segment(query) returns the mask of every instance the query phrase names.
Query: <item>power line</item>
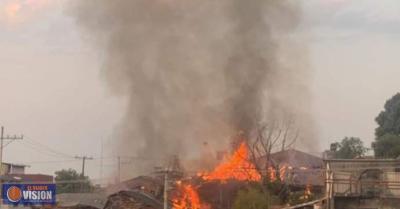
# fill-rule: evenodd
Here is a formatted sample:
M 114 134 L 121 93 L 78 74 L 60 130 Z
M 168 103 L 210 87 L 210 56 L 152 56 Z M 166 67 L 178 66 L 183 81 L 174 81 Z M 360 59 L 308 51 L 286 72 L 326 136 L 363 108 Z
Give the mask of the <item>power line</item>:
M 36 146 L 40 146 L 40 148 L 43 148 L 52 153 L 63 156 L 70 158 L 74 158 L 75 157 L 69 154 L 64 153 L 49 147 L 49 146 L 43 144 L 35 140 L 28 138 L 27 141 L 28 141 L 32 144 L 35 144 Z
M 25 162 L 21 163 L 24 164 L 39 164 L 54 163 L 61 163 L 72 162 L 76 162 L 80 160 L 74 159 L 71 160 L 65 160 L 49 161 L 39 161 Z
M 57 158 L 66 158 L 70 159 L 70 157 L 66 157 L 65 155 L 61 155 L 50 152 L 41 148 L 42 147 L 37 147 L 37 145 L 35 145 L 26 141 L 23 142 L 25 146 L 26 146 L 32 150 L 36 151 L 41 154 L 44 155 L 45 155 Z

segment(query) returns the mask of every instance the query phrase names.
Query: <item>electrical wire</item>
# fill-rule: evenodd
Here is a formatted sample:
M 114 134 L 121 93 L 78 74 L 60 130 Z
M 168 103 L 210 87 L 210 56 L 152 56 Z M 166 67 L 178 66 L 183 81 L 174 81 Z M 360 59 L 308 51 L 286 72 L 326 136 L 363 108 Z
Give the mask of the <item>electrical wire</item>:
M 50 152 L 48 152 L 29 143 L 25 142 L 22 143 L 24 143 L 24 147 L 26 147 L 37 152 L 37 153 L 48 156 L 56 158 L 66 158 L 65 156 L 61 156 Z
M 50 161 L 39 161 L 25 162 L 22 164 L 39 164 L 54 163 L 60 163 L 73 162 L 77 162 L 81 160 L 76 159 L 74 160 L 66 160 Z
M 25 140 L 25 141 L 35 146 L 38 146 L 39 148 L 47 150 L 47 151 L 55 154 L 58 155 L 70 158 L 74 158 L 74 156 L 72 156 L 72 155 L 61 152 L 49 147 L 49 146 L 43 144 L 35 140 L 28 138 L 26 139 Z

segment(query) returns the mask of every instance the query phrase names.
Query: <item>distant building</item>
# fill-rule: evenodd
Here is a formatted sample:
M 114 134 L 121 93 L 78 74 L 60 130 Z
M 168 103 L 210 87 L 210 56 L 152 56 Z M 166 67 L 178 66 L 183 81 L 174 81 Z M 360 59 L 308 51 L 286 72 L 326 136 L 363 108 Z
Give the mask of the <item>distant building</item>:
M 49 175 L 39 174 L 8 174 L 0 176 L 0 179 L 1 183 L 37 183 L 41 184 L 40 183 L 46 184 L 44 183 L 54 183 L 54 179 L 53 176 Z
M 325 160 L 326 166 L 326 189 L 328 200 L 327 209 L 347 209 L 370 208 L 398 209 L 400 204 L 400 174 L 399 170 L 400 166 L 400 160 L 396 159 L 331 159 L 329 160 Z
M 335 157 L 335 151 L 327 150 L 323 152 L 323 159 L 325 160 L 334 159 Z
M 0 182 L 3 183 L 13 182 L 18 183 L 51 183 L 55 182 L 53 176 L 49 175 L 41 174 L 26 174 L 25 169 L 29 165 L 18 164 L 6 163 L 2 163 L 0 171 Z
M 25 174 L 25 168 L 29 166 L 25 165 L 19 164 L 6 163 L 2 163 L 1 166 L 0 171 L 0 175 L 17 174 Z

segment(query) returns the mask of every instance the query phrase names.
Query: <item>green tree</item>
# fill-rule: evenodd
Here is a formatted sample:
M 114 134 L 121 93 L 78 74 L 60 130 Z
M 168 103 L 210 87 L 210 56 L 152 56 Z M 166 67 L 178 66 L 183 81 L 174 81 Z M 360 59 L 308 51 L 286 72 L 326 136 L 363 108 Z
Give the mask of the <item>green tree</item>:
M 236 198 L 234 202 L 233 209 L 269 209 L 269 202 L 271 198 L 269 198 L 269 196 L 262 192 L 262 190 L 253 187 L 247 188 L 249 189 L 239 191 Z
M 378 124 L 378 126 L 376 129 L 375 133 L 377 138 L 381 137 L 387 134 L 391 134 L 398 135 L 400 134 L 400 93 L 398 93 L 395 95 L 385 103 L 384 109 L 375 119 Z
M 397 158 L 400 154 L 400 136 L 392 134 L 386 134 L 378 138 L 380 140 L 372 144 L 375 154 L 375 156 L 382 158 Z
M 56 171 L 55 174 L 56 175 L 55 180 L 57 188 L 57 193 L 73 193 L 88 192 L 92 192 L 94 188 L 92 184 L 87 176 L 83 176 L 73 169 L 62 169 L 64 170 Z
M 331 144 L 331 149 L 334 153 L 334 158 L 343 159 L 353 159 L 355 158 L 364 156 L 368 149 L 364 147 L 362 140 L 360 138 L 352 137 L 346 137 L 340 142 L 341 143 L 337 142 Z
M 378 125 L 375 131 L 376 136 L 375 140 L 372 144 L 376 157 L 381 158 L 385 157 L 386 158 L 397 158 L 400 154 L 400 148 L 399 150 L 400 144 L 400 93 L 398 93 L 391 98 L 392 99 L 387 100 L 385 104 L 384 109 L 375 119 Z

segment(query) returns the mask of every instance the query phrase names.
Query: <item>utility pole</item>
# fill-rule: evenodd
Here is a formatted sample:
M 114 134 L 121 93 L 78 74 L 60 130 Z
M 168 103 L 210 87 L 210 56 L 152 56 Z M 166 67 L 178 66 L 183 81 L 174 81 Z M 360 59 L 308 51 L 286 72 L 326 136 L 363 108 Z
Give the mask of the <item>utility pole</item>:
M 81 174 L 83 178 L 85 175 L 85 164 L 86 160 L 93 160 L 93 159 L 92 157 L 82 156 L 77 156 L 74 158 L 78 159 L 82 159 L 82 170 Z
M 82 179 L 80 183 L 80 192 L 84 192 L 85 188 L 84 187 L 85 171 L 85 164 L 86 160 L 93 160 L 93 158 L 92 157 L 82 156 L 77 156 L 74 158 L 78 159 L 82 159 L 82 171 L 81 175 Z
M 118 183 L 122 182 L 121 181 L 121 157 L 119 156 L 117 157 L 118 161 Z
M 101 141 L 101 145 L 100 160 L 100 178 L 101 185 L 102 187 L 104 183 L 103 178 L 103 157 L 104 147 L 103 138 Z
M 0 141 L 0 172 L 1 176 L 3 173 L 2 169 L 3 159 L 3 148 L 6 146 L 10 143 L 16 140 L 21 140 L 23 139 L 23 135 L 18 136 L 16 135 L 12 135 L 14 136 L 6 135 L 5 137 L 4 128 L 5 127 L 1 126 Z M 9 142 L 8 143 L 4 145 L 4 140 L 9 140 Z
M 163 209 L 168 209 L 168 168 L 165 172 L 164 177 L 164 192 L 163 196 L 164 200 Z

